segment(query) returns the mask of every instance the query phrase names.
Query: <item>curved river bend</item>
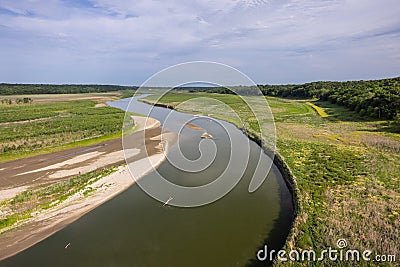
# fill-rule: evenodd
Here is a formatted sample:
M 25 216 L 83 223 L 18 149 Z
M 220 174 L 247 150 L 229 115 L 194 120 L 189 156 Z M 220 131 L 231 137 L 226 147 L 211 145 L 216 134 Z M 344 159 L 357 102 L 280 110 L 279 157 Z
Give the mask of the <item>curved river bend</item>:
M 267 243 L 269 250 L 282 248 L 290 229 L 294 213 L 291 195 L 277 167 L 273 165 L 267 178 L 259 189 L 253 193 L 248 193 L 248 187 L 253 174 L 258 157 L 264 157 L 263 160 L 270 160 L 254 142 L 250 141 L 250 160 L 242 178 L 233 190 L 216 202 L 196 208 L 181 208 L 166 206 L 150 197 L 135 184 L 126 191 L 90 212 L 60 231 L 32 247 L 12 257 L 0 262 L 0 266 L 102 266 L 253 266 L 260 265 L 265 266 L 266 262 L 257 262 L 256 252 Z M 177 169 L 167 160 L 159 166 L 158 171 L 176 184 L 188 186 L 196 186 L 209 183 L 225 169 L 228 160 L 241 160 L 236 155 L 232 155 L 227 131 L 231 137 L 239 141 L 236 145 L 247 145 L 249 140 L 241 131 L 231 124 L 220 120 L 213 121 L 197 118 L 192 115 L 181 113 L 160 107 L 154 107 L 150 115 L 164 124 L 168 114 L 173 111 L 174 119 L 184 121 L 194 119 L 193 123 L 203 128 L 203 130 L 185 126 L 179 135 L 181 150 L 187 158 L 195 159 L 199 157 L 198 145 L 201 139 L 200 135 L 206 130 L 213 135 L 218 151 L 214 161 L 207 169 L 198 173 L 188 173 Z M 151 106 L 134 100 L 134 112 L 147 114 Z M 125 110 L 130 99 L 124 99 L 120 101 L 107 103 L 111 106 Z M 169 131 L 178 131 L 177 124 L 169 123 L 162 126 Z M 169 157 L 173 158 L 178 151 L 177 143 L 169 150 Z M 155 173 L 151 173 L 141 179 L 152 179 Z M 63 248 L 70 242 L 68 249 Z M 237 169 L 239 174 L 244 171 Z

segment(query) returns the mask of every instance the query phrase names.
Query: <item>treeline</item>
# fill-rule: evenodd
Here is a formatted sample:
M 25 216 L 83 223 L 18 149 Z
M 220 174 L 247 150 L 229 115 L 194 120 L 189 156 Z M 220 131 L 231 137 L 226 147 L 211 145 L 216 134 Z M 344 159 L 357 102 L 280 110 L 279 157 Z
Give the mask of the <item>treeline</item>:
M 297 85 L 293 84 L 285 85 L 258 85 L 263 95 L 287 98 L 313 98 L 344 106 L 364 116 L 379 118 L 394 119 L 400 112 L 400 77 L 377 80 L 337 82 L 314 82 Z M 39 84 L 3 84 L 0 84 L 0 95 L 52 94 L 81 93 L 90 93 L 129 90 L 135 90 L 139 87 L 133 86 L 103 85 L 61 85 Z M 176 90 L 183 90 L 191 92 L 202 92 L 228 94 L 251 95 L 258 95 L 260 91 L 253 87 L 239 86 L 234 86 L 231 90 L 224 87 L 177 87 Z
M 108 85 L 63 85 L 41 84 L 10 84 L 2 83 L 0 86 L 0 95 L 15 95 L 38 94 L 64 94 L 87 93 L 95 93 L 116 91 L 127 90 L 136 90 L 138 87 L 130 86 Z
M 378 118 L 394 119 L 400 111 L 400 77 L 386 79 L 365 81 L 329 82 L 313 82 L 300 85 L 259 85 L 264 95 L 282 97 L 305 98 L 315 98 L 323 101 L 327 101 L 344 106 L 362 115 Z
M 258 89 L 257 86 L 230 86 L 229 89 L 225 87 L 222 87 L 217 86 L 213 87 L 178 87 L 173 89 L 179 90 L 183 90 L 191 92 L 205 92 L 210 93 L 229 94 L 250 95 L 261 95 L 261 94 Z

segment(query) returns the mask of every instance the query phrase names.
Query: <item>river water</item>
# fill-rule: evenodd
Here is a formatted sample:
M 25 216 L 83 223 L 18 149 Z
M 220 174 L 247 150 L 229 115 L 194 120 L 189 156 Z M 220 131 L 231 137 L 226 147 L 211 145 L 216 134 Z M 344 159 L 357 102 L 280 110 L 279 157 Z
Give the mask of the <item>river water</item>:
M 168 159 L 159 166 L 158 171 L 170 181 L 180 185 L 192 187 L 207 184 L 223 173 L 229 161 L 234 163 L 229 175 L 241 175 L 242 179 L 226 196 L 210 204 L 193 208 L 183 208 L 166 205 L 150 197 L 136 184 L 121 194 L 90 212 L 60 231 L 32 247 L 10 258 L 0 262 L 0 266 L 162 266 L 265 266 L 267 263 L 257 261 L 256 256 L 257 251 L 266 244 L 269 250 L 282 248 L 290 229 L 293 218 L 292 197 L 277 167 L 273 164 L 266 179 L 257 191 L 249 194 L 248 187 L 254 173 L 256 163 L 261 155 L 263 161 L 270 161 L 258 145 L 251 141 L 233 125 L 224 121 L 204 119 L 160 107 L 156 107 L 151 110 L 151 116 L 163 123 L 163 128 L 170 131 L 179 132 L 179 141 L 169 150 L 169 156 L 172 161 L 178 153 L 178 142 L 182 152 L 187 158 L 194 159 L 200 157 L 199 144 L 201 135 L 205 130 L 213 135 L 217 151 L 215 158 L 209 167 L 197 173 L 187 172 L 175 167 Z M 243 174 L 239 155 L 231 155 L 232 151 L 238 151 L 250 144 L 250 161 Z M 135 97 L 132 111 L 143 114 L 149 114 L 150 105 L 139 102 Z M 125 110 L 131 99 L 124 99 L 119 101 L 107 103 L 111 106 Z M 189 127 L 179 128 L 180 122 L 189 120 L 204 130 Z M 151 182 L 155 176 L 154 172 L 142 178 Z M 230 138 L 235 140 L 235 150 L 230 145 Z M 174 120 L 165 121 L 172 111 Z M 64 249 L 69 242 L 69 247 Z

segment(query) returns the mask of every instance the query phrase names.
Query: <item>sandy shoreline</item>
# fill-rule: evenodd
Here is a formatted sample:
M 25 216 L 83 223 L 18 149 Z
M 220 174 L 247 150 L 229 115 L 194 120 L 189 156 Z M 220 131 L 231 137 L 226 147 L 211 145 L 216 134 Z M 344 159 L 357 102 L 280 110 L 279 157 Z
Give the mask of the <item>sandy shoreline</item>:
M 135 178 L 134 180 L 126 165 L 120 166 L 115 172 L 96 181 L 85 187 L 85 189 L 72 195 L 61 203 L 55 203 L 54 207 L 38 213 L 33 217 L 23 222 L 19 225 L 13 226 L 11 231 L 0 234 L 0 260 L 10 257 L 32 246 L 48 237 L 102 204 L 113 198 L 127 189 L 135 183 L 135 179 L 139 179 L 152 171 L 156 168 L 165 160 L 168 149 L 176 140 L 176 134 L 162 132 L 163 137 L 157 146 L 157 151 L 154 151 L 146 157 L 130 161 L 130 167 L 134 166 L 135 172 Z M 134 121 L 139 127 L 137 131 L 142 132 L 157 128 L 162 124 L 153 118 L 148 118 L 133 116 Z M 21 190 L 1 189 L 0 193 L 8 193 L 6 198 L 10 199 Z M 84 196 L 84 190 L 91 190 L 89 196 Z M 124 151 L 120 150 L 117 157 L 123 157 Z M 92 171 L 92 167 L 86 166 L 88 171 Z M 139 154 L 140 150 L 138 148 L 134 155 Z M 66 160 L 64 163 L 57 163 L 65 165 Z M 80 171 L 84 170 L 81 167 Z

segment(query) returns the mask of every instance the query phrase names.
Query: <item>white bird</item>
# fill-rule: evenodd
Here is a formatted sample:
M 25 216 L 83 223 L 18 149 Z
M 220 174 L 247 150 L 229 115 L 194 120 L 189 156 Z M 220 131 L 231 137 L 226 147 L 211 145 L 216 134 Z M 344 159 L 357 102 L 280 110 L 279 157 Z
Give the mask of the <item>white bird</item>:
M 164 206 L 168 204 L 173 198 L 172 197 L 168 197 L 170 198 L 162 205 Z
M 66 250 L 70 245 L 72 243 L 68 243 L 65 247 Z

